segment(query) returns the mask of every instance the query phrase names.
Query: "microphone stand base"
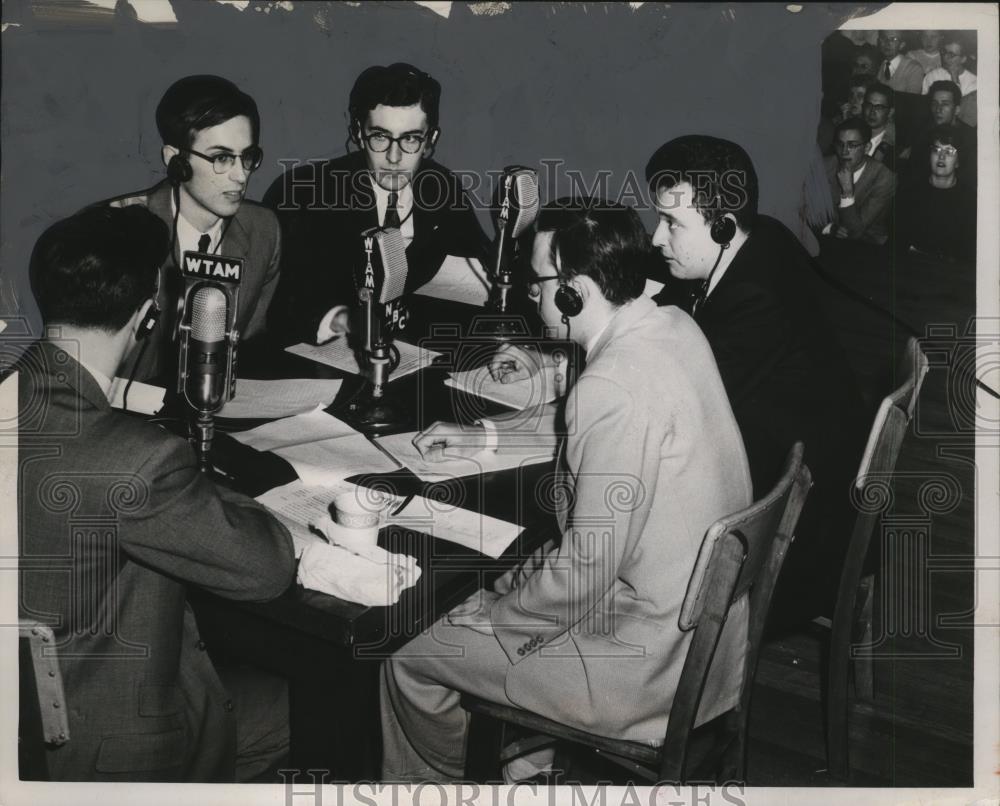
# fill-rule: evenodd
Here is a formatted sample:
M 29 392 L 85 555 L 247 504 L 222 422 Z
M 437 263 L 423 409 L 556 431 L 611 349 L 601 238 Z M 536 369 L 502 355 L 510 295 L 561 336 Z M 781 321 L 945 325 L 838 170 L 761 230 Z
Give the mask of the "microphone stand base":
M 379 398 L 374 397 L 370 387 L 366 387 L 356 398 L 348 403 L 338 414 L 340 418 L 359 431 L 378 434 L 398 430 L 404 430 L 410 426 L 411 419 L 405 407 L 387 393 Z
M 495 339 L 499 341 L 505 341 L 515 338 L 523 338 L 531 335 L 530 330 L 524 317 L 517 314 L 490 311 L 476 316 L 470 329 L 470 336 Z

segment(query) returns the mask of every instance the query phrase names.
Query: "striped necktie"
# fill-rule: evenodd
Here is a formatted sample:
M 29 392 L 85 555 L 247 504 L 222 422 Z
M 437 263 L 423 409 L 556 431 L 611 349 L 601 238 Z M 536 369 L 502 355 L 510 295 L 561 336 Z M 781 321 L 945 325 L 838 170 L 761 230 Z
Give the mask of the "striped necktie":
M 398 201 L 398 193 L 392 190 L 389 194 L 383 225 L 384 228 L 400 228 L 401 224 L 397 207 Z

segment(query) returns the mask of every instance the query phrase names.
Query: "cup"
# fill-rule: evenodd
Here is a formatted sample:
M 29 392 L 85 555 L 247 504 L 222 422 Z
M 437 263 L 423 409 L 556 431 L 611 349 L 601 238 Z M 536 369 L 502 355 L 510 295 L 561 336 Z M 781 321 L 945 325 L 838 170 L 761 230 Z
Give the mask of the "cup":
M 337 494 L 334 498 L 334 519 L 337 524 L 348 529 L 377 529 L 389 502 L 381 492 L 367 488 L 359 487 L 353 490 Z

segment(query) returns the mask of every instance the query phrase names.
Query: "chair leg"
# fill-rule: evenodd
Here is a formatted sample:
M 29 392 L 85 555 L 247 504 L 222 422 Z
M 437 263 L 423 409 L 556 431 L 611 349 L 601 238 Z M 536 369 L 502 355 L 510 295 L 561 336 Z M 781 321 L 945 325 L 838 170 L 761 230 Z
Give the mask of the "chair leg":
M 851 629 L 853 625 L 853 603 L 846 602 L 844 596 L 839 596 L 830 640 L 827 687 L 826 720 L 828 765 L 830 776 L 846 781 L 849 773 L 848 750 L 848 694 L 850 659 Z
M 874 680 L 872 659 L 869 653 L 873 636 L 873 620 L 874 576 L 868 575 L 861 580 L 858 596 L 859 606 L 855 616 L 854 633 L 856 642 L 865 647 L 863 655 L 853 658 L 853 667 L 856 698 L 870 702 L 874 699 Z
M 471 713 L 466 749 L 465 776 L 468 781 L 477 783 L 504 782 L 500 761 L 500 756 L 503 745 L 504 724 L 482 713 Z

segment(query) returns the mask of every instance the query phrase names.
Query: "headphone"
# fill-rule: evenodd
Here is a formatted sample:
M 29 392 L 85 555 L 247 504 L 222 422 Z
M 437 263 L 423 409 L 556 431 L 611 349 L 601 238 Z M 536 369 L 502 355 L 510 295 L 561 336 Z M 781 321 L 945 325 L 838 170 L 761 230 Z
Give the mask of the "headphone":
M 735 236 L 736 232 L 736 224 L 734 219 L 728 216 L 723 216 L 714 220 L 711 225 L 710 231 L 710 235 L 713 241 L 724 248 L 728 246 Z
M 584 302 L 579 292 L 572 286 L 568 285 L 564 279 L 560 279 L 558 288 L 554 296 L 554 303 L 557 309 L 564 317 L 564 321 L 569 318 L 574 317 L 580 314 L 584 306 Z
M 190 180 L 193 175 L 193 170 L 187 157 L 180 153 L 171 157 L 167 164 L 167 177 L 170 183 L 176 187 Z
M 152 304 L 147 310 L 143 318 L 138 325 L 135 337 L 137 341 L 142 341 L 148 337 L 155 328 L 161 315 L 161 311 L 155 298 Z

